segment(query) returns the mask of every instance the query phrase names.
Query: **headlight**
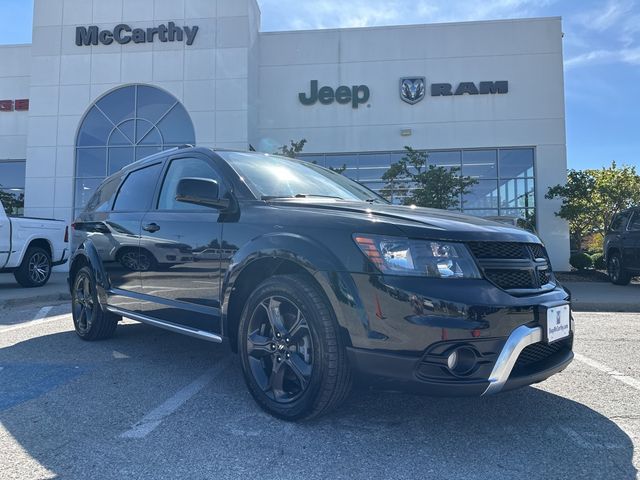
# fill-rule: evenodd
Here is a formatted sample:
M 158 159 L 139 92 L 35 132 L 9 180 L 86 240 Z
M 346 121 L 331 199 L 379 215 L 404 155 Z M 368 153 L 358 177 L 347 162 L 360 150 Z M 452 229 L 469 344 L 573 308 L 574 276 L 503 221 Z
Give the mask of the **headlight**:
M 480 272 L 465 245 L 460 243 L 424 240 L 415 240 L 404 238 L 356 234 L 352 237 L 356 243 L 368 259 L 384 273 L 390 274 L 422 276 L 438 278 L 455 278 L 476 279 L 481 278 Z

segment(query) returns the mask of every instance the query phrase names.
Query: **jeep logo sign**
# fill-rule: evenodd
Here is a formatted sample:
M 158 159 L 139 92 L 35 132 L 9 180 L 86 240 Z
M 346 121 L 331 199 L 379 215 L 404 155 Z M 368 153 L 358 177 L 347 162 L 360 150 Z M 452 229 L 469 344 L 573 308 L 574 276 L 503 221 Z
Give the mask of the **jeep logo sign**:
M 144 29 L 140 28 L 132 28 L 126 24 L 120 24 L 115 26 L 113 30 L 101 30 L 96 26 L 88 26 L 90 27 L 78 26 L 76 29 L 76 37 L 75 42 L 77 46 L 85 46 L 102 44 L 109 45 L 115 42 L 119 44 L 127 44 L 132 41 L 135 43 L 153 43 L 156 36 L 160 42 L 172 42 L 176 41 L 181 42 L 186 38 L 186 45 L 192 45 L 194 41 L 199 28 L 198 26 L 191 26 L 177 27 L 174 22 L 168 22 L 168 25 L 162 24 L 157 27 L 148 28 Z
M 334 101 L 340 104 L 347 104 L 351 103 L 352 108 L 357 109 L 362 104 L 366 103 L 370 97 L 370 91 L 367 85 L 339 86 L 335 90 L 331 87 L 325 86 L 318 88 L 318 80 L 312 80 L 310 83 L 310 91 L 308 95 L 304 92 L 300 92 L 298 96 L 300 102 L 304 105 L 312 105 L 319 101 L 321 104 L 326 105 L 332 104 Z

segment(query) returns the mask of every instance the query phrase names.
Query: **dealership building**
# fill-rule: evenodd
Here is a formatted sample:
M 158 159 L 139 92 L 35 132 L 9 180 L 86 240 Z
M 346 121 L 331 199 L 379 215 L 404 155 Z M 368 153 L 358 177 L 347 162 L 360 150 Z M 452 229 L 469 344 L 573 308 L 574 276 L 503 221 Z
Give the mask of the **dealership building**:
M 459 209 L 473 215 L 533 218 L 557 270 L 568 269 L 569 244 L 568 225 L 555 215 L 559 201 L 544 199 L 548 187 L 566 181 L 566 151 L 561 18 L 541 18 L 421 25 L 275 32 L 260 32 L 260 10 L 255 0 L 34 0 L 33 44 L 0 46 L 0 189 L 3 200 L 16 214 L 72 220 L 104 177 L 151 153 L 185 144 L 271 152 L 292 140 L 307 139 L 302 157 L 326 166 L 347 168 L 344 174 L 378 191 L 383 187 L 382 176 L 388 167 L 403 156 L 404 146 L 427 151 L 429 164 L 457 168 L 478 181 L 460 201 Z

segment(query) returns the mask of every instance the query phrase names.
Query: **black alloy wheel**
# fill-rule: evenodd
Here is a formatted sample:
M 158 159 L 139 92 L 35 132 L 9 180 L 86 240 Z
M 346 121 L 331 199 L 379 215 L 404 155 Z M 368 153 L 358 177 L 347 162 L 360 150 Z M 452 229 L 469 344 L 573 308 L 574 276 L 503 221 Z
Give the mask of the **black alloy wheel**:
M 78 336 L 84 340 L 98 340 L 107 338 L 113 335 L 116 329 L 120 317 L 106 311 L 104 311 L 98 300 L 97 292 L 94 278 L 91 270 L 87 267 L 83 267 L 77 273 L 73 282 L 73 286 L 71 294 L 72 298 L 72 316 L 75 330 Z
M 91 329 L 94 317 L 94 310 L 96 306 L 94 301 L 90 277 L 87 272 L 81 271 L 76 277 L 74 285 L 72 306 L 73 304 L 73 316 L 77 331 L 85 336 Z
M 279 296 L 270 296 L 258 304 L 254 309 L 249 322 L 249 333 L 246 346 L 252 375 L 259 386 L 268 397 L 279 403 L 286 403 L 297 400 L 308 388 L 313 370 L 313 344 L 308 324 L 299 307 L 290 299 Z
M 259 406 L 272 415 L 287 421 L 306 419 L 326 413 L 341 403 L 349 394 L 351 383 L 351 374 L 344 345 L 339 333 L 338 323 L 331 305 L 318 286 L 311 277 L 299 274 L 275 275 L 264 281 L 251 293 L 246 301 L 240 320 L 238 334 L 238 347 L 245 381 L 250 392 Z

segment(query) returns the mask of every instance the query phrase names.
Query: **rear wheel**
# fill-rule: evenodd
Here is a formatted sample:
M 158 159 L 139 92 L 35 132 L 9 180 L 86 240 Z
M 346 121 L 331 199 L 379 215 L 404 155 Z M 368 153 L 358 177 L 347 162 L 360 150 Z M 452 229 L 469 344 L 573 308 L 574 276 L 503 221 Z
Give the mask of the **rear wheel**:
M 29 288 L 36 287 L 40 287 L 46 284 L 50 277 L 52 266 L 51 254 L 45 249 L 38 247 L 29 247 L 19 268 L 15 271 L 14 276 L 16 280 L 21 286 Z
M 351 383 L 351 378 L 345 350 L 340 341 L 337 325 L 331 307 L 312 282 L 302 275 L 284 275 L 273 277 L 263 282 L 249 297 L 241 317 L 238 339 L 244 377 L 250 392 L 258 404 L 268 413 L 285 420 L 307 419 L 325 413 L 339 405 L 347 397 Z
M 104 310 L 101 306 L 98 300 L 96 286 L 94 277 L 89 267 L 83 267 L 77 273 L 73 282 L 72 295 L 72 314 L 75 330 L 77 334 L 81 339 L 89 341 L 109 338 L 114 334 L 120 317 Z
M 608 265 L 608 272 L 611 282 L 617 285 L 627 285 L 630 283 L 632 276 L 628 271 L 624 269 L 619 253 L 612 253 L 609 257 L 607 267 Z

